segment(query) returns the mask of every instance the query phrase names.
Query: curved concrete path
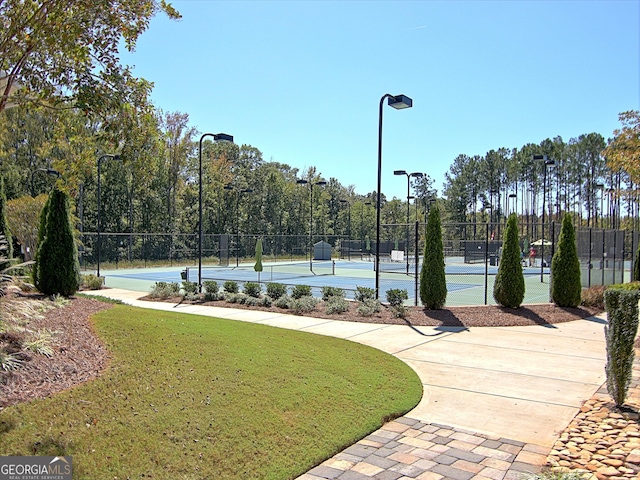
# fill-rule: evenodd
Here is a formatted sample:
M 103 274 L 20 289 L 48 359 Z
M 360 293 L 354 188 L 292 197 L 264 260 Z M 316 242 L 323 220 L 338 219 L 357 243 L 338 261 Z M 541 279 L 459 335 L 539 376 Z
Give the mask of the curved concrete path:
M 423 398 L 417 407 L 401 419 L 384 426 L 381 430 L 346 451 L 300 478 L 308 479 L 325 478 L 355 479 L 362 478 L 416 478 L 437 480 L 441 478 L 516 478 L 514 471 L 527 470 L 526 466 L 542 465 L 553 443 L 576 414 L 583 402 L 590 398 L 605 381 L 605 364 L 604 319 L 597 317 L 556 325 L 478 328 L 418 327 L 345 322 L 259 311 L 141 301 L 137 299 L 147 294 L 114 288 L 93 293 L 121 300 L 135 306 L 197 314 L 257 323 L 342 338 L 372 346 L 395 356 L 410 365 L 420 377 L 424 390 Z

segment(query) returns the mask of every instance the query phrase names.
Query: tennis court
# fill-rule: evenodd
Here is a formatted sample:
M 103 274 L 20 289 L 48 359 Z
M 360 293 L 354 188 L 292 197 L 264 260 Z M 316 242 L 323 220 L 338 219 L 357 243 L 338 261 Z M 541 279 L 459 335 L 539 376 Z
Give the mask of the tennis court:
M 325 286 L 339 287 L 345 290 L 347 298 L 352 298 L 357 287 L 375 288 L 374 262 L 363 260 L 330 260 L 326 261 L 314 261 L 311 265 L 308 261 L 264 263 L 259 279 L 262 284 L 273 282 L 281 283 L 291 286 L 304 284 L 311 286 L 315 296 L 320 296 L 321 288 Z M 460 257 L 448 257 L 446 263 L 445 270 L 448 294 L 447 305 L 475 305 L 487 303 L 493 304 L 493 284 L 498 267 L 482 264 L 465 264 Z M 186 275 L 186 281 L 198 282 L 198 265 L 189 266 L 102 270 L 106 286 L 150 292 L 156 282 L 182 282 L 182 275 Z M 409 297 L 407 304 L 414 305 L 416 296 L 415 264 L 410 263 L 408 276 L 406 262 L 381 262 L 380 283 L 380 299 L 385 300 L 385 292 L 390 289 L 406 289 Z M 216 280 L 220 286 L 227 280 L 235 281 L 240 284 L 258 281 L 258 273 L 253 270 L 253 263 L 240 263 L 238 267 L 233 266 L 227 267 L 202 265 L 202 280 Z M 524 267 L 526 288 L 525 303 L 543 303 L 549 300 L 548 268 L 544 269 L 542 283 L 540 279 L 540 267 Z

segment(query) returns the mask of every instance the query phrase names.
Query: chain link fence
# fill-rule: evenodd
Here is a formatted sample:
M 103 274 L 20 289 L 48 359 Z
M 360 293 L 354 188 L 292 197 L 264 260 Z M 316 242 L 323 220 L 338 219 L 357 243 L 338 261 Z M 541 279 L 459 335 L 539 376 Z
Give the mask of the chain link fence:
M 262 239 L 264 261 L 271 262 L 305 260 L 328 254 L 330 258 L 343 260 L 338 268 L 361 267 L 363 262 L 369 262 L 371 275 L 375 274 L 376 242 L 370 239 L 349 239 L 344 236 L 272 235 L 244 234 L 237 235 L 204 234 L 202 248 L 203 264 L 214 266 L 232 266 L 254 259 L 257 238 Z M 492 223 L 442 224 L 448 306 L 493 304 L 493 286 L 500 262 L 504 224 Z M 198 234 L 131 233 L 101 233 L 101 263 L 104 268 L 121 268 L 168 265 L 196 265 L 198 261 Z M 576 229 L 576 240 L 583 287 L 629 281 L 638 246 L 640 232 L 580 227 Z M 384 300 L 388 289 L 406 289 L 412 304 L 419 305 L 419 280 L 422 263 L 426 225 L 422 223 L 381 225 L 379 276 L 381 280 L 380 298 Z M 548 302 L 551 260 L 559 240 L 560 223 L 551 222 L 547 224 L 520 224 L 519 229 L 522 267 L 525 279 L 525 304 Z M 81 266 L 87 270 L 95 269 L 97 233 L 82 234 L 82 244 L 79 250 Z

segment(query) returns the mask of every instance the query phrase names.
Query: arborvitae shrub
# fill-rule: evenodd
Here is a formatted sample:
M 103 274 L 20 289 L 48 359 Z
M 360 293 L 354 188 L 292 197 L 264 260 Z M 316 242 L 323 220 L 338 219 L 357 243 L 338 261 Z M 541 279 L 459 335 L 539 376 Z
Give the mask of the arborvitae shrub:
M 445 303 L 447 295 L 447 290 L 445 272 L 444 251 L 443 246 L 440 215 L 438 208 L 434 206 L 429 213 L 426 235 L 424 253 L 424 258 L 420 276 L 420 298 L 423 305 L 429 309 L 439 309 L 443 307 Z
M 608 392 L 617 405 L 621 406 L 624 404 L 632 377 L 634 357 L 634 343 L 638 328 L 639 316 L 638 302 L 640 298 L 640 291 L 634 290 L 610 289 L 605 290 L 604 297 L 608 320 L 608 324 L 605 328 L 605 333 L 607 356 L 607 363 L 605 367 Z
M 640 242 L 639 242 L 633 269 L 632 281 L 640 281 Z
M 554 303 L 561 307 L 576 307 L 580 304 L 581 298 L 581 279 L 580 266 L 575 237 L 575 232 L 571 216 L 567 213 L 563 218 L 559 240 L 556 252 L 554 254 L 551 265 L 551 298 Z
M 49 202 L 48 214 L 46 218 L 45 234 L 37 256 L 37 263 L 39 290 L 46 295 L 59 294 L 65 296 L 70 296 L 79 290 L 81 279 L 76 244 L 71 223 L 69 200 L 66 194 L 57 189 L 52 192 Z
M 517 218 L 515 214 L 511 214 L 507 222 L 503 239 L 502 253 L 494 285 L 493 294 L 494 298 L 498 304 L 511 308 L 517 308 L 521 305 L 524 298 L 525 290 L 525 283 L 522 268 L 518 238 L 518 231 Z

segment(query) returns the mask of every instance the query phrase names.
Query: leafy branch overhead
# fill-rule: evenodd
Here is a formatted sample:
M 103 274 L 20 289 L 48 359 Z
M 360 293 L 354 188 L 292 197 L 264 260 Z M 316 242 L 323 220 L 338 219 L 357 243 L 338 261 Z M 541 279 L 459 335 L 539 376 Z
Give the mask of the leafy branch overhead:
M 0 1 L 0 112 L 15 103 L 34 102 L 62 107 L 75 106 L 84 110 L 103 114 L 114 110 L 122 103 L 134 103 L 151 87 L 147 82 L 134 78 L 129 69 L 120 65 L 118 51 L 120 42 L 124 40 L 127 50 L 134 50 L 138 36 L 148 28 L 150 19 L 160 11 L 175 19 L 180 18 L 179 13 L 164 0 L 110 0 L 97 2 L 92 0 L 65 2 L 54 0 L 29 1 L 17 0 Z

